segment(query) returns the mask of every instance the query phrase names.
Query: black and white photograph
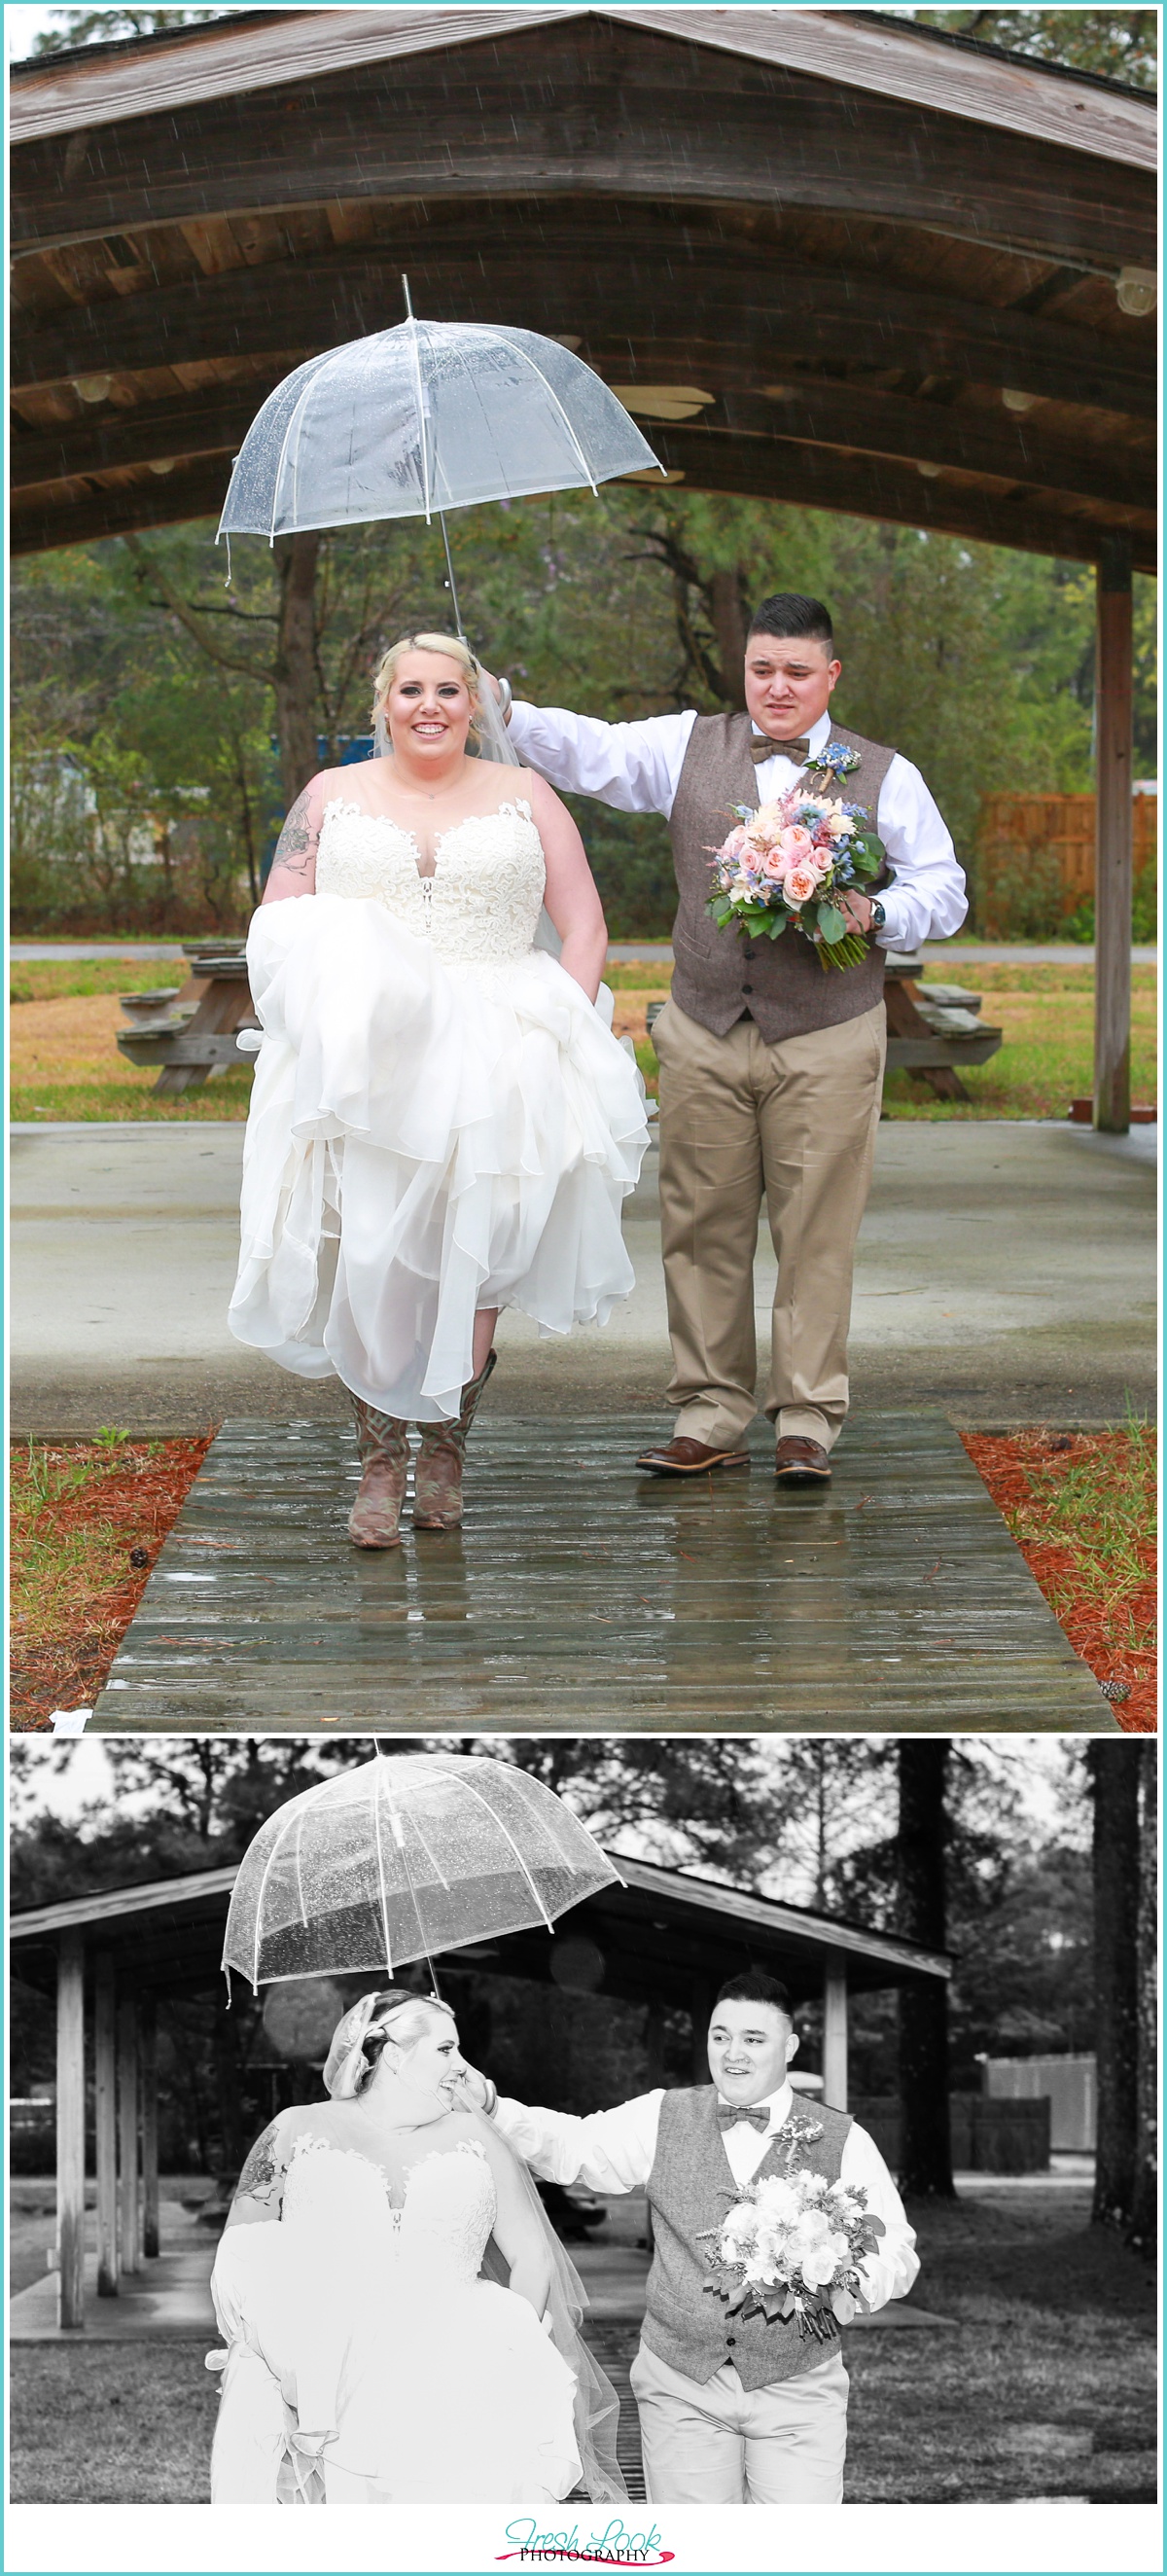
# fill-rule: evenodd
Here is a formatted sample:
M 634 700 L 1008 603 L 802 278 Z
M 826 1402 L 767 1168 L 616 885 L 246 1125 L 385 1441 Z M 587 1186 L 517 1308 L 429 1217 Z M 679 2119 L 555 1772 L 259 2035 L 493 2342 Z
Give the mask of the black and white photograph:
M 1158 2576 L 1158 11 L 411 0 L 413 5 L 9 6 L 9 2566 L 21 2576 L 774 2567 Z
M 695 2505 L 1153 2503 L 1155 2491 L 1156 1758 L 1151 1743 L 861 1741 L 461 1740 L 451 1749 L 188 1740 L 21 1747 L 13 1769 L 13 2497 L 48 2502 Z

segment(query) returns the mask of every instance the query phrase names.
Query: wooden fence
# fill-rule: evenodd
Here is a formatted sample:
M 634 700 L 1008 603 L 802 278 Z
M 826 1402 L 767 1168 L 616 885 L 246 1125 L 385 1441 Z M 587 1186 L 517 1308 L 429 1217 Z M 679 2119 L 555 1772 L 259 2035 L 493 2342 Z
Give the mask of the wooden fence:
M 1096 845 L 1095 797 L 1090 794 L 999 795 L 982 801 L 978 841 L 980 856 L 980 926 L 989 937 L 1002 935 L 1009 925 L 1005 917 L 1016 903 L 1019 880 L 1027 873 L 1035 879 L 1035 893 L 1044 888 L 1052 909 L 1068 917 L 1094 892 Z M 1136 880 L 1156 855 L 1158 795 L 1142 793 L 1133 797 L 1133 872 Z
M 957 2171 L 1015 2174 L 1047 2170 L 1050 2160 L 1051 2136 L 1050 2099 L 1004 2099 L 958 2093 L 950 2096 L 952 2163 Z M 872 2137 L 894 2174 L 901 2162 L 901 2117 L 899 2104 L 893 2097 L 850 2101 L 851 2114 Z

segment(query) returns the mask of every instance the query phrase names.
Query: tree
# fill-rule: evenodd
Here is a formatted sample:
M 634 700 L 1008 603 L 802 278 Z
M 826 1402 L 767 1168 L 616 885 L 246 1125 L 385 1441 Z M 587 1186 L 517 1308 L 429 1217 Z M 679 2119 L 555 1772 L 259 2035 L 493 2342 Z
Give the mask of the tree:
M 1011 9 L 912 9 L 904 14 L 945 31 L 992 47 L 1056 63 L 1152 92 L 1156 87 L 1158 9 L 1148 8 L 1109 12 L 1087 8 L 1062 10 L 1029 8 Z
M 1138 2127 L 1138 1947 L 1140 1859 L 1138 1746 L 1095 1738 L 1087 1752 L 1094 1799 L 1094 1887 L 1098 2112 L 1097 2155 L 1092 2219 L 1094 2223 L 1127 2227 L 1134 2202 L 1136 2136 Z
M 1137 1927 L 1136 2052 L 1136 2122 L 1134 2163 L 1128 2231 L 1131 2241 L 1144 2250 L 1153 2251 L 1157 2238 L 1158 2188 L 1158 1997 L 1157 1954 L 1158 1780 L 1157 1747 L 1153 1739 L 1141 1739 L 1137 1746 L 1139 1777 L 1139 1893 Z
M 38 33 L 30 50 L 37 57 L 118 40 L 136 39 L 229 15 L 227 8 L 138 8 L 133 6 L 85 9 L 57 9 L 49 14 L 59 23 Z
M 902 2123 L 901 2186 L 907 2194 L 953 2198 L 950 2138 L 947 1997 L 943 1982 L 931 1978 L 899 1989 L 899 2075 Z M 946 1947 L 945 1853 L 948 1825 L 945 1796 L 950 1746 L 945 1738 L 904 1738 L 898 1744 L 899 1802 L 898 1842 L 901 1928 L 911 1939 L 934 1951 Z

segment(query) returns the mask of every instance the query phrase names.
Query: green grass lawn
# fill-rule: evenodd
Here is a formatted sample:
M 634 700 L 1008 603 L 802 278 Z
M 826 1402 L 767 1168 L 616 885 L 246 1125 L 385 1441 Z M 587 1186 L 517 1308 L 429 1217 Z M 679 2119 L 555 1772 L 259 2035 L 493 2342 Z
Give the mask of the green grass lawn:
M 1089 2227 L 1087 2195 L 1019 2187 L 908 2211 L 919 2233 L 923 2270 L 912 2302 L 955 2321 L 947 2327 L 875 2329 L 850 2337 L 846 2357 L 852 2384 L 847 2494 L 849 2503 L 983 2503 L 1072 2495 L 1100 2501 L 1146 2501 L 1154 2476 L 1157 2289 L 1152 2265 L 1103 2230 Z M 202 2365 L 211 2334 L 198 2343 L 16 2347 L 13 2359 L 11 2476 L 14 2502 L 205 2502 L 216 2385 Z M 627 2359 L 637 2338 L 628 2321 Z
M 114 996 L 128 989 L 153 989 L 183 981 L 183 969 L 168 961 L 14 961 L 11 972 L 11 1115 L 18 1121 L 244 1120 L 250 1099 L 251 1071 L 243 1064 L 182 1095 L 160 1097 L 153 1090 L 154 1070 L 132 1071 L 116 1053 Z M 961 1074 L 970 1098 L 965 1104 L 941 1101 L 901 1071 L 889 1075 L 884 1093 L 888 1118 L 940 1120 L 1066 1118 L 1071 1099 L 1090 1095 L 1093 1081 L 1093 969 L 1089 962 L 1026 962 L 1021 956 L 1002 963 L 973 961 L 952 971 L 983 996 L 983 1019 L 1004 1029 L 1004 1045 L 989 1063 Z M 657 1092 L 657 1059 L 643 1029 L 648 1002 L 667 997 L 670 970 L 658 963 L 629 961 L 609 968 L 608 979 L 619 997 L 634 996 L 627 1024 L 649 1092 Z M 1152 1105 L 1157 1099 L 1157 975 L 1153 966 L 1135 966 L 1132 975 L 1132 1097 Z

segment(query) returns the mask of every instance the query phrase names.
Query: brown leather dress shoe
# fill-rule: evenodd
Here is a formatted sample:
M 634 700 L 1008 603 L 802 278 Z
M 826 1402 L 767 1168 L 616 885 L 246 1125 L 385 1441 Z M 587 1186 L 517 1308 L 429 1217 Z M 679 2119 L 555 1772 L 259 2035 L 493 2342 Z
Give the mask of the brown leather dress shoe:
M 699 1474 L 717 1468 L 748 1466 L 749 1452 L 712 1447 L 687 1437 L 678 1437 L 668 1444 L 642 1453 L 636 1461 L 639 1468 L 658 1474 L 683 1476 Z
M 808 1437 L 797 1435 L 779 1437 L 776 1448 L 775 1472 L 778 1479 L 785 1483 L 809 1483 L 830 1481 L 831 1471 L 827 1451 L 821 1444 Z

